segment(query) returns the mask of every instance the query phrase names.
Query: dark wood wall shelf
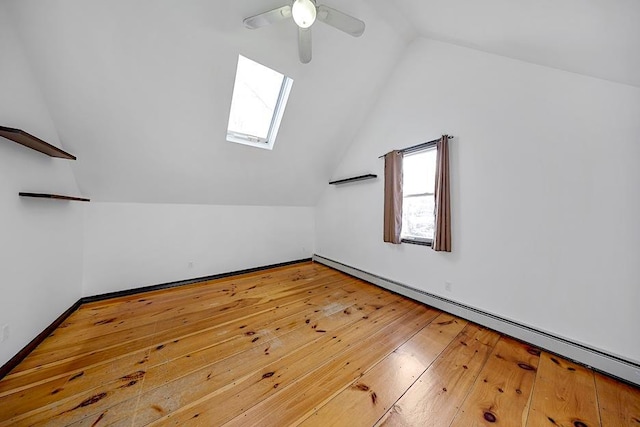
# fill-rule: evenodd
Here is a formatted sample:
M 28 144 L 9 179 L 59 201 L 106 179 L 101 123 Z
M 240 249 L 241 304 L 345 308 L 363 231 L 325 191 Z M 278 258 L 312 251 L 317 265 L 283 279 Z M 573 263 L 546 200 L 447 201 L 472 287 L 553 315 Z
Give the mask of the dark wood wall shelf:
M 76 157 L 42 140 L 22 130 L 0 126 L 0 136 L 4 137 L 17 143 L 52 157 L 67 159 L 72 160 L 76 160 Z
M 353 182 L 377 178 L 377 175 L 373 174 L 364 174 L 366 175 L 362 175 L 358 176 L 329 182 L 329 184 L 336 185 L 338 185 Z
M 19 196 L 23 197 L 40 198 L 60 200 L 71 201 L 75 201 L 90 202 L 90 199 L 77 197 L 68 196 L 60 195 L 53 194 L 39 193 L 19 192 Z

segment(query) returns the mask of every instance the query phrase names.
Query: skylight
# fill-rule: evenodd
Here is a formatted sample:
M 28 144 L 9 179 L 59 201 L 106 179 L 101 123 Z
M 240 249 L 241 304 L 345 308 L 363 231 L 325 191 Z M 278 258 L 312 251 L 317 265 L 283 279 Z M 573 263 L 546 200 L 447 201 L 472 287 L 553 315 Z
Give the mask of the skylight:
M 234 142 L 269 149 L 273 147 L 291 88 L 293 80 L 280 73 L 240 55 L 239 56 L 227 132 L 227 141 Z

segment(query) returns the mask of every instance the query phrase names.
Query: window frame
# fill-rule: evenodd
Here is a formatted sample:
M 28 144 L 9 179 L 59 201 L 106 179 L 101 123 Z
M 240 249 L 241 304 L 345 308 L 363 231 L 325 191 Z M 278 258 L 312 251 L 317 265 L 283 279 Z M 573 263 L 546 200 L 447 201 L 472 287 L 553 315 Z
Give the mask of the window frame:
M 435 150 L 437 154 L 437 141 L 433 141 L 426 144 L 422 144 L 420 145 L 403 151 L 403 184 L 404 182 L 404 157 L 407 155 L 415 155 L 423 152 Z M 427 246 L 431 247 L 433 244 L 433 239 L 423 238 L 419 237 L 401 237 L 401 243 L 414 244 L 414 245 Z M 413 197 L 421 195 L 433 195 L 435 200 L 435 188 L 433 193 L 424 193 L 412 194 L 405 197 Z M 403 193 L 402 197 L 404 203 L 405 194 L 403 188 Z M 404 216 L 404 209 L 403 211 L 403 218 Z M 402 230 L 400 235 L 402 236 Z
M 239 55 L 253 62 L 277 72 L 283 76 L 277 101 L 275 105 L 266 139 L 257 136 L 229 130 L 229 124 L 227 130 L 226 141 L 251 146 L 264 149 L 272 150 L 277 136 L 284 112 L 293 84 L 293 79 L 282 73 L 267 66 L 242 55 Z M 231 106 L 229 112 L 229 121 L 231 118 Z M 238 77 L 237 64 L 236 71 L 236 80 Z M 231 105 L 235 93 L 232 93 Z M 234 89 L 235 87 L 235 79 L 234 81 Z

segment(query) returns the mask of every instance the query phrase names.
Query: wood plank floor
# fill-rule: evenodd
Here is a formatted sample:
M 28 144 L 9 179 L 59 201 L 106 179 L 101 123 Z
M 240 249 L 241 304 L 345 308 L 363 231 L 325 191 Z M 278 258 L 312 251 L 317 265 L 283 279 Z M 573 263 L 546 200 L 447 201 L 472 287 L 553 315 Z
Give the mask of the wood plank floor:
M 240 276 L 83 305 L 0 383 L 0 426 L 141 426 L 145 425 L 258 426 L 302 425 L 307 426 L 467 426 L 486 425 L 519 426 L 640 426 L 640 390 L 500 334 L 381 289 L 318 264 L 304 263 Z

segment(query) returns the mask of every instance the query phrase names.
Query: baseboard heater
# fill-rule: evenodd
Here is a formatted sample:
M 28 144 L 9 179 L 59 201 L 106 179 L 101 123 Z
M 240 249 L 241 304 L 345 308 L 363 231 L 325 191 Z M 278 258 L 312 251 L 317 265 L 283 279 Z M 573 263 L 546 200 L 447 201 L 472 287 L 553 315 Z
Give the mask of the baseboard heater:
M 373 284 L 459 317 L 531 344 L 626 382 L 640 386 L 640 364 L 622 358 L 552 334 L 445 298 L 424 291 L 390 279 L 385 278 L 315 254 L 312 261 L 317 262 Z

